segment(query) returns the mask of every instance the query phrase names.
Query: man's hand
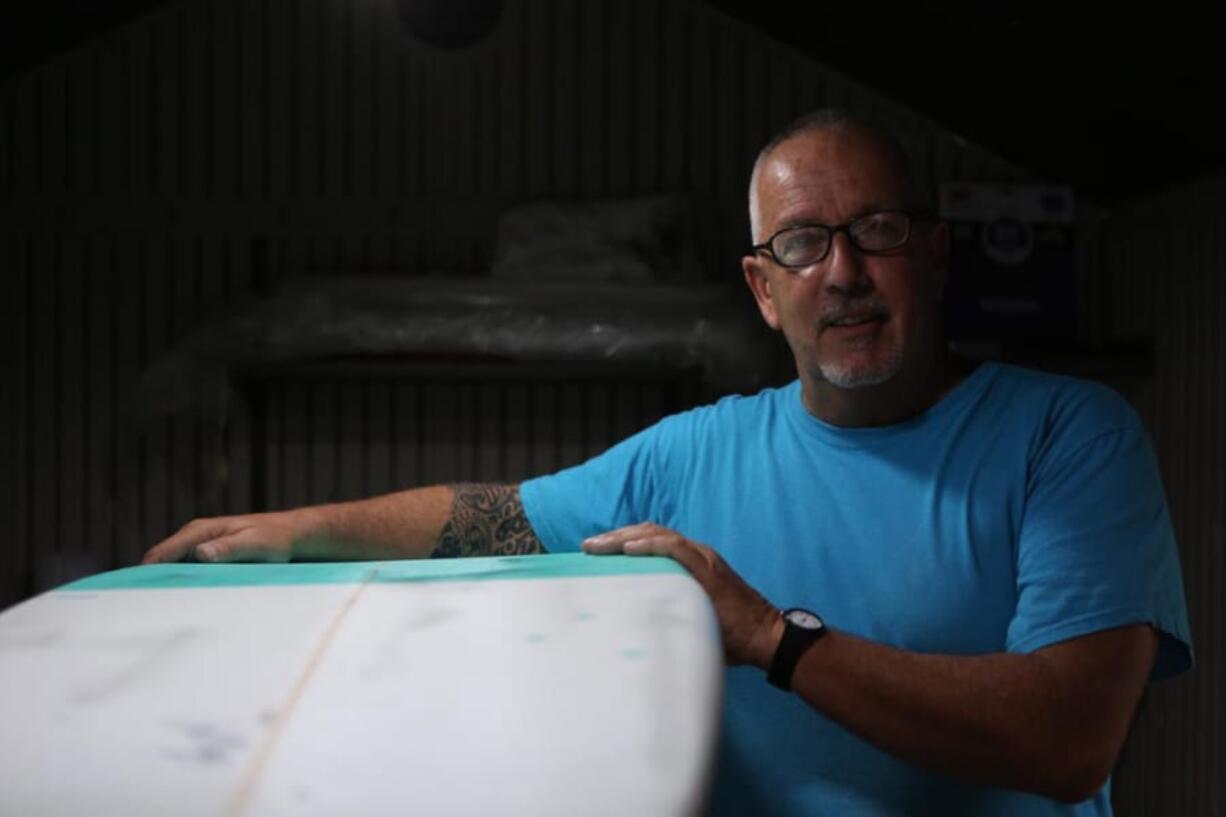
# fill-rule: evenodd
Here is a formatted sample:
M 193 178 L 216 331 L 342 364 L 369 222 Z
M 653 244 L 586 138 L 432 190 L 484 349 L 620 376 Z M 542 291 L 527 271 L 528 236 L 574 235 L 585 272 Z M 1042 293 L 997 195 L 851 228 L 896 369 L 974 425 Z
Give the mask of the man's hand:
M 751 664 L 767 669 L 784 630 L 780 612 L 732 570 L 717 552 L 708 547 L 685 538 L 676 532 L 653 523 L 640 523 L 592 537 L 582 543 L 583 551 L 594 554 L 656 555 L 670 557 L 679 563 L 698 581 L 713 603 L 719 622 L 726 661 L 730 664 Z
M 179 561 L 190 559 L 201 562 L 225 562 L 246 561 L 287 562 L 294 556 L 295 545 L 304 542 L 311 535 L 312 525 L 308 508 L 299 510 L 191 520 L 177 532 L 149 550 L 143 557 L 143 564 Z
M 220 517 L 194 520 L 144 554 L 144 564 L 192 559 L 203 562 L 286 561 L 293 559 L 359 560 L 502 555 L 541 553 L 544 549 L 523 512 L 517 485 L 466 484 L 428 486 L 355 501 L 303 507 L 287 511 Z
M 979 784 L 1028 791 L 1066 802 L 1082 801 L 1099 789 L 1116 761 L 1157 651 L 1158 637 L 1149 625 L 1141 624 L 1094 633 L 1054 644 L 1029 654 L 997 653 L 972 656 L 916 653 L 832 631 L 800 660 L 791 685 L 797 694 L 818 711 L 886 751 L 917 766 Z M 677 560 L 698 580 L 715 605 L 728 662 L 768 666 L 783 630 L 781 615 L 710 549 L 658 525 L 643 523 L 593 537 L 583 542 L 585 552 L 662 555 Z

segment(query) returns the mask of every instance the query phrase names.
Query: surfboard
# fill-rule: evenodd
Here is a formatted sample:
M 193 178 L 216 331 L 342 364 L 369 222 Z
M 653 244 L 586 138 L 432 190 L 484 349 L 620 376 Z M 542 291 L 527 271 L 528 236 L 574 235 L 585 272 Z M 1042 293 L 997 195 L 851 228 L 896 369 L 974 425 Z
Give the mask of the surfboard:
M 337 563 L 148 565 L 103 573 L 37 596 L 0 614 L 0 815 L 223 817 L 289 815 L 690 815 L 703 810 L 718 732 L 723 657 L 714 612 L 700 586 L 676 563 L 662 558 L 558 554 L 445 560 Z

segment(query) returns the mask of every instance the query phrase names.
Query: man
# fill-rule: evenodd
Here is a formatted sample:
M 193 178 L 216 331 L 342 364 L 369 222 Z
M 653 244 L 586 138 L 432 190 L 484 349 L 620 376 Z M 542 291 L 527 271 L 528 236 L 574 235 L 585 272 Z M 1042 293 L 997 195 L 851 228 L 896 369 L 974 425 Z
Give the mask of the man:
M 884 132 L 840 113 L 823 112 L 798 120 L 764 149 L 754 168 L 750 196 L 755 248 L 742 260 L 745 277 L 766 322 L 785 335 L 797 365 L 796 383 L 670 417 L 583 465 L 517 486 L 431 487 L 348 504 L 193 522 L 149 552 L 146 559 L 386 558 L 577 549 L 672 556 L 696 577 L 715 605 L 728 664 L 725 725 L 712 808 L 727 814 L 1109 814 L 1108 779 L 1147 679 L 1187 669 L 1191 655 L 1178 561 L 1154 457 L 1134 412 L 1105 387 L 994 364 L 971 366 L 950 356 L 938 320 L 947 249 L 947 229 L 920 210 L 903 153 Z

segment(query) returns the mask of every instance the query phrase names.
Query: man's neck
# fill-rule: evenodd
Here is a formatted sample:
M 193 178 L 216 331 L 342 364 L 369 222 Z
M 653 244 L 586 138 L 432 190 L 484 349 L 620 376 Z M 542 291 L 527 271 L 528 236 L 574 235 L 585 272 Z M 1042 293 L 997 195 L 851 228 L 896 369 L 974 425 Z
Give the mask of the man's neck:
M 975 369 L 978 363 L 954 357 L 943 346 L 937 353 L 929 356 L 926 365 L 905 366 L 898 374 L 881 384 L 850 389 L 838 387 L 823 379 L 801 374 L 804 405 L 809 413 L 827 423 L 842 427 L 871 427 L 897 424 L 918 416 L 941 400 Z

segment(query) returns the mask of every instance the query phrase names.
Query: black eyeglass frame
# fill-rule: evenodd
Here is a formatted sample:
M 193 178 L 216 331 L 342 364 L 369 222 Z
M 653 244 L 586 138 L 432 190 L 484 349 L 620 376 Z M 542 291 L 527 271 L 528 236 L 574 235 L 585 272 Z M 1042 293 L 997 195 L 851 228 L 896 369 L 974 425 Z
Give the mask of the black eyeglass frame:
M 798 224 L 783 228 L 770 236 L 767 241 L 750 247 L 750 254 L 755 255 L 761 252 L 766 252 L 777 265 L 789 269 L 801 269 L 820 263 L 828 257 L 837 232 L 845 232 L 849 241 L 858 251 L 869 254 L 876 254 L 888 252 L 903 246 L 910 240 L 915 222 L 936 220 L 929 213 L 913 212 L 900 208 L 889 208 L 864 214 L 842 224 L 836 225 L 827 225 L 819 223 Z M 824 253 L 816 259 L 799 264 L 788 264 L 783 262 L 775 252 L 772 245 L 776 238 L 789 232 L 801 229 L 811 229 L 818 226 L 829 231 L 830 237 Z M 906 229 L 903 238 L 896 244 L 884 248 L 868 249 L 861 246 L 850 230 L 851 226 L 865 219 L 886 213 L 899 213 L 907 217 Z

